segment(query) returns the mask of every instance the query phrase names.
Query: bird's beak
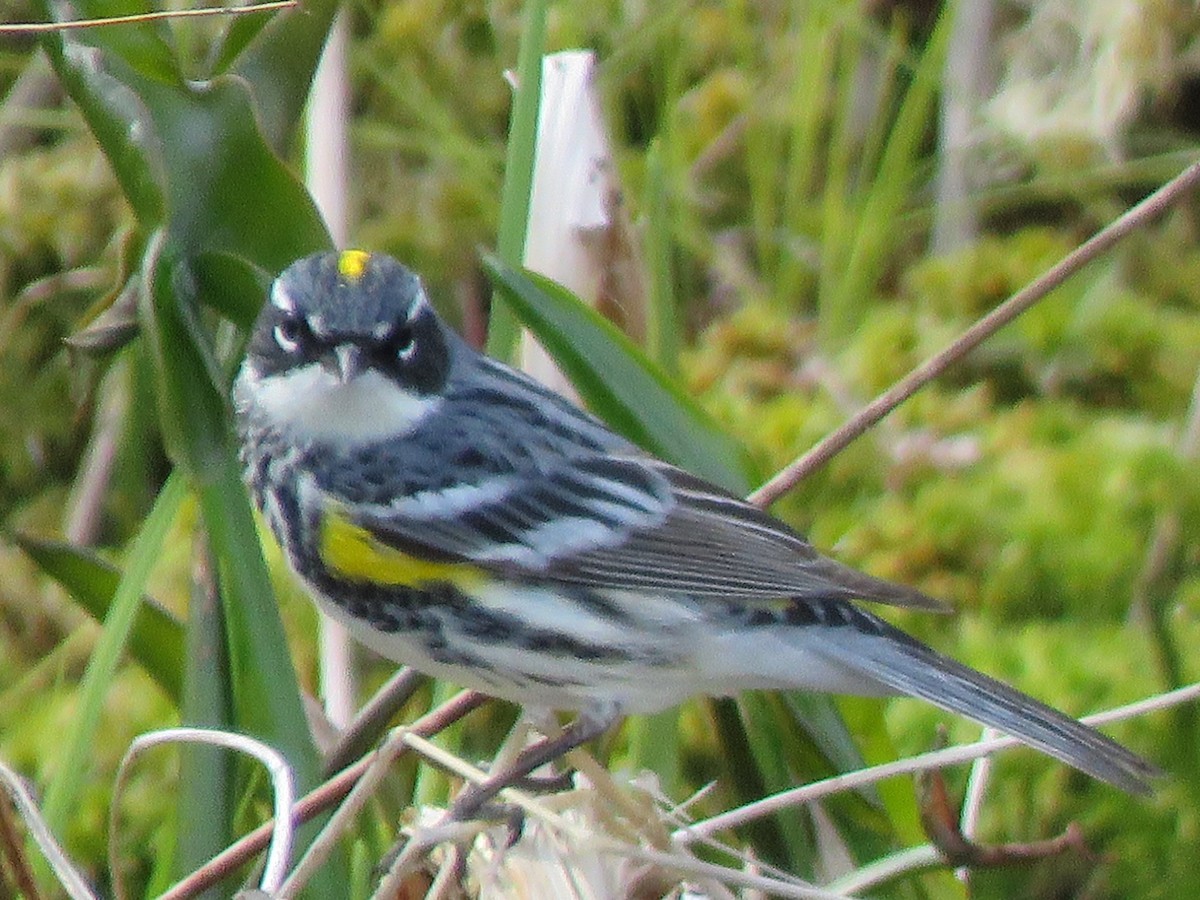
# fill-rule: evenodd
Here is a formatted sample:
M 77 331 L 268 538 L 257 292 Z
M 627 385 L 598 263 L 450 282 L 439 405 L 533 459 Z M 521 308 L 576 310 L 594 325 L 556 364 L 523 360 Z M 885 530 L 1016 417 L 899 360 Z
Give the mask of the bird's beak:
M 361 348 L 352 343 L 343 343 L 337 345 L 323 355 L 321 360 L 322 366 L 344 384 L 348 383 L 360 374 L 366 366 Z

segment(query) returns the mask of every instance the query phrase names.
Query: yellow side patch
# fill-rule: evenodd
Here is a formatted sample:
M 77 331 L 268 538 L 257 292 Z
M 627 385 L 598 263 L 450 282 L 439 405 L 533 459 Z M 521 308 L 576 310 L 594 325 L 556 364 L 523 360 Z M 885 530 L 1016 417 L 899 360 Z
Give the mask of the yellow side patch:
M 423 560 L 381 543 L 365 529 L 350 522 L 335 511 L 324 516 L 321 524 L 320 555 L 327 568 L 337 576 L 352 581 L 418 588 L 431 583 L 448 583 L 463 590 L 468 590 L 485 582 L 487 578 L 482 570 L 469 564 L 432 562 Z
M 356 281 L 362 276 L 370 256 L 368 252 L 360 250 L 346 250 L 340 254 L 338 262 L 338 269 L 341 276 L 351 281 Z

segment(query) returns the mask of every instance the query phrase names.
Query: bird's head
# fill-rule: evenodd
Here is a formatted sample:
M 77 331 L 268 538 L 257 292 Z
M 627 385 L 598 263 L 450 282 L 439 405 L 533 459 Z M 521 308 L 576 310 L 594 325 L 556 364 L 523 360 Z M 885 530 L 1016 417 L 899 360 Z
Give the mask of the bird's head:
M 319 253 L 294 262 L 275 280 L 253 328 L 246 357 L 234 393 L 239 413 L 260 416 L 276 427 L 295 430 L 297 438 L 363 440 L 408 432 L 437 406 L 452 363 L 451 338 L 428 301 L 419 277 L 389 256 L 352 251 Z

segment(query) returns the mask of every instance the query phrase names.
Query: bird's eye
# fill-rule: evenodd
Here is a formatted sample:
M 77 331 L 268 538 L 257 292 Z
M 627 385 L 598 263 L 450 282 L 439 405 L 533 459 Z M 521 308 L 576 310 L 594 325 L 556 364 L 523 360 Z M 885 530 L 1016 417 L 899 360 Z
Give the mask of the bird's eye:
M 288 353 L 295 353 L 303 346 L 312 335 L 307 325 L 301 318 L 287 318 L 280 322 L 274 329 L 274 337 L 281 349 Z
M 407 324 L 403 324 L 394 329 L 387 340 L 386 345 L 387 351 L 400 359 L 407 360 L 412 356 L 415 349 L 415 337 L 412 327 Z

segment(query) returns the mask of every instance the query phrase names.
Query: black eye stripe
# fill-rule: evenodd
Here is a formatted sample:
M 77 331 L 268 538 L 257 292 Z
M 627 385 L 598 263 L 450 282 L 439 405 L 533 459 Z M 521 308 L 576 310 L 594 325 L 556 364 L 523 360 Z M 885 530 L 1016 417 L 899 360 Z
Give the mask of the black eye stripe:
M 276 342 L 285 352 L 292 353 L 298 351 L 312 342 L 314 337 L 310 328 L 304 319 L 294 316 L 289 316 L 280 320 L 275 326 L 273 331 Z
M 384 343 L 385 350 L 389 353 L 403 355 L 411 351 L 415 338 L 414 328 L 406 323 L 395 327 Z

